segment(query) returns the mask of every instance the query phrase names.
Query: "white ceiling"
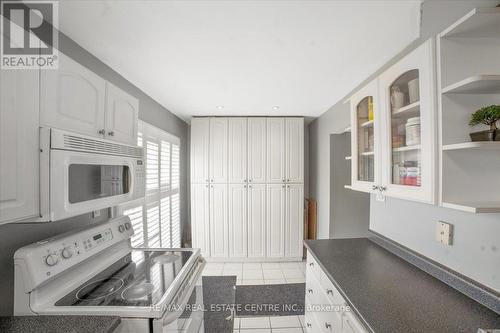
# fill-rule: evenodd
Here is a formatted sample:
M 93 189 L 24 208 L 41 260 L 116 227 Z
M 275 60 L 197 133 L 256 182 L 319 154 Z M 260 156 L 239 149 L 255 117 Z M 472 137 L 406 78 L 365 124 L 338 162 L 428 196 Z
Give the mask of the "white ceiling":
M 420 1 L 187 1 L 150 1 L 122 0 L 76 1 L 60 1 L 60 30 L 73 39 L 171 111 L 185 119 L 195 115 L 291 115 L 318 116 L 341 99 L 355 87 L 418 36 L 420 15 Z M 216 107 L 220 105 L 225 106 L 221 111 Z M 279 110 L 274 110 L 272 106 L 279 106 Z

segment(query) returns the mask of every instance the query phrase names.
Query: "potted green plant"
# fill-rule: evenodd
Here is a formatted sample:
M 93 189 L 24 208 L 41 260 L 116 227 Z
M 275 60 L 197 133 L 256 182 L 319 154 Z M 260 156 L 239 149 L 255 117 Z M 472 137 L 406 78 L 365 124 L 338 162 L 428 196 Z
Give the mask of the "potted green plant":
M 473 113 L 469 125 L 472 126 L 476 126 L 482 124 L 489 126 L 491 128 L 488 130 L 471 133 L 470 134 L 472 141 L 500 141 L 500 131 L 497 127 L 497 121 L 500 120 L 500 105 L 491 105 L 489 106 L 483 107 Z

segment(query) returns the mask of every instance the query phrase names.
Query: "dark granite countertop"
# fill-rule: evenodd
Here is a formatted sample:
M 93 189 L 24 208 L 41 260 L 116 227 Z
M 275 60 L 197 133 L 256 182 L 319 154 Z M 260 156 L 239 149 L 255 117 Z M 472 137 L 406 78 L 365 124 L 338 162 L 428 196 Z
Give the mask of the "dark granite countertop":
M 112 333 L 119 325 L 121 321 L 120 317 L 106 316 L 62 316 L 20 316 L 0 317 L 0 332 L 5 333 L 91 333 Z
M 466 333 L 476 333 L 479 328 L 500 329 L 500 315 L 492 311 L 395 255 L 366 238 L 351 239 L 309 240 L 304 242 L 310 252 L 366 327 L 372 332 L 379 333 Z

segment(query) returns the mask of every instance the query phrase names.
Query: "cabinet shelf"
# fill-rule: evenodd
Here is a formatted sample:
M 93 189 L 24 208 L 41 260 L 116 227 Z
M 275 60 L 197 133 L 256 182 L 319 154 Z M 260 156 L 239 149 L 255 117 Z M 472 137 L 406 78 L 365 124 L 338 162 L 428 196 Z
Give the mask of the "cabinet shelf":
M 421 149 L 421 145 L 416 145 L 412 146 L 405 146 L 401 147 L 393 148 L 393 152 L 403 152 L 410 151 L 419 150 Z
M 364 152 L 360 154 L 363 156 L 373 156 L 374 154 L 374 152 L 372 151 L 370 152 Z
M 364 128 L 373 126 L 374 122 L 374 120 L 369 120 L 371 121 L 368 121 L 361 123 L 360 127 Z
M 443 202 L 442 205 L 443 207 L 463 211 L 473 213 L 500 213 L 500 202 L 494 202 L 482 201 L 484 202 L 478 201 L 480 202 Z
M 464 150 L 465 149 L 474 149 L 495 150 L 500 150 L 500 142 L 498 141 L 486 141 L 484 142 L 469 142 L 453 144 L 445 145 L 442 148 L 443 151 Z
M 476 8 L 461 18 L 440 34 L 441 38 L 456 37 L 473 37 L 477 38 L 486 37 L 491 37 L 498 38 L 500 35 L 500 8 Z
M 442 94 L 500 94 L 500 75 L 476 75 L 467 78 L 456 83 L 450 85 L 442 89 Z
M 420 111 L 420 101 L 418 101 L 413 103 L 398 109 L 392 113 L 393 118 L 394 117 L 409 117 L 415 115 L 415 116 L 419 115 Z
M 347 156 L 346 155 L 345 160 L 352 160 L 352 156 Z

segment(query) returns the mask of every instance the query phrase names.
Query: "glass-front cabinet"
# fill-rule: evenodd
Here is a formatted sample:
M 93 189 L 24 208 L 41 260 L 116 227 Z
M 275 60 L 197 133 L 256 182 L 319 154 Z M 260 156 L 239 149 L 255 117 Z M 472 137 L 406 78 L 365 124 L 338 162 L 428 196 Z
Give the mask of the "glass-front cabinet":
M 352 189 L 369 192 L 374 190 L 374 186 L 380 182 L 380 173 L 379 168 L 380 164 L 379 139 L 379 118 L 378 80 L 374 80 L 351 97 L 350 101 L 351 109 L 351 140 L 352 154 L 351 158 L 352 168 Z
M 355 190 L 377 193 L 386 196 L 430 203 L 434 203 L 436 195 L 435 177 L 437 160 L 435 80 L 434 73 L 434 40 L 430 39 L 411 52 L 351 97 L 350 102 L 351 107 L 352 181 L 351 187 Z

